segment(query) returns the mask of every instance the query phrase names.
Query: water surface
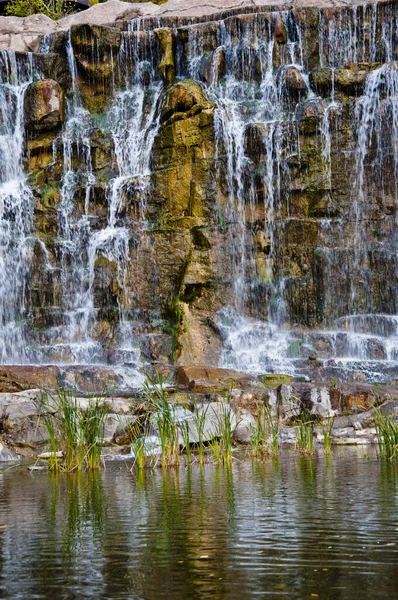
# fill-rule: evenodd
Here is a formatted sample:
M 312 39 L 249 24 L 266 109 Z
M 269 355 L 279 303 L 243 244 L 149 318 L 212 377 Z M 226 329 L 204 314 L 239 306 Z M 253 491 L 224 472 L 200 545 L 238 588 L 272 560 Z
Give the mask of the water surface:
M 0 472 L 0 597 L 10 599 L 136 599 L 269 598 L 374 599 L 392 600 L 398 598 L 398 468 L 390 463 L 381 463 L 368 450 L 344 448 L 335 451 L 329 463 L 323 454 L 311 459 L 284 452 L 277 461 L 270 459 L 260 463 L 237 459 L 231 469 L 210 465 L 200 468 L 148 472 L 143 476 L 131 475 L 125 465 L 114 464 L 99 474 L 53 476 L 47 473 L 30 473 L 22 468 Z

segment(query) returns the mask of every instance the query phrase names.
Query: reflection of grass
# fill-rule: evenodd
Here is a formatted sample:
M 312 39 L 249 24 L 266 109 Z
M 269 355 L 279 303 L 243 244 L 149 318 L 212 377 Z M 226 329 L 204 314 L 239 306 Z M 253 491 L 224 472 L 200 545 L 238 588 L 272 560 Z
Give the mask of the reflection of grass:
M 53 395 L 42 391 L 37 407 L 49 437 L 50 453 L 49 465 L 51 470 L 80 471 L 84 468 L 91 470 L 99 468 L 101 463 L 101 454 L 103 443 L 105 419 L 108 409 L 102 398 L 88 399 L 86 407 L 82 406 L 75 393 L 59 387 Z
M 374 410 L 374 420 L 376 431 L 380 456 L 384 457 L 391 460 L 397 459 L 398 455 L 398 423 L 395 418 L 395 417 L 391 412 L 387 412 L 384 414 L 380 408 L 376 407 Z

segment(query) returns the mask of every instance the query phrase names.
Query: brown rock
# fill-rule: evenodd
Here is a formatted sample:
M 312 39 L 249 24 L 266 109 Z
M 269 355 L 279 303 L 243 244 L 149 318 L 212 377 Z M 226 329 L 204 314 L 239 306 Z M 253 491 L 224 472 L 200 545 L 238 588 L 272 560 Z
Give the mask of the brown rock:
M 252 376 L 247 374 L 232 370 L 213 367 L 187 366 L 180 366 L 177 372 L 177 384 L 188 387 L 190 390 L 201 391 L 223 391 L 241 387 L 246 384 L 251 384 L 256 379 Z
M 163 123 L 176 113 L 187 113 L 192 110 L 195 106 L 202 107 L 208 105 L 209 102 L 199 84 L 192 80 L 187 80 L 176 84 L 171 88 L 166 96 L 162 112 L 161 121 Z
M 59 128 L 64 120 L 64 103 L 63 92 L 60 86 L 56 81 L 48 79 L 44 79 L 37 82 L 31 83 L 26 90 L 24 102 L 25 116 L 25 125 L 36 133 L 40 133 Z
M 280 15 L 278 14 L 275 20 L 274 35 L 275 41 L 280 44 L 286 44 L 287 40 L 287 34 L 285 26 L 282 19 Z
M 173 32 L 171 29 L 163 28 L 155 30 L 155 32 L 158 38 L 162 54 L 162 58 L 158 68 L 161 71 L 164 83 L 168 86 L 173 85 L 175 78 L 174 50 L 175 40 Z
M 29 366 L 20 365 L 16 366 L 0 366 L 0 392 L 16 392 L 38 388 L 56 388 L 58 384 L 58 380 L 60 372 L 59 368 L 55 366 Z

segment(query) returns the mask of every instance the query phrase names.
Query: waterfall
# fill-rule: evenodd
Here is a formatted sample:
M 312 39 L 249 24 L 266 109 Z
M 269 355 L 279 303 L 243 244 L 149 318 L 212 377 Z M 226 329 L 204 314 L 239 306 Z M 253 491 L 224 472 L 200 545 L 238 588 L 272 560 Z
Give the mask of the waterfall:
M 386 337 L 379 335 L 388 316 L 382 314 L 373 318 L 371 330 L 351 329 L 356 307 L 356 290 L 363 280 L 370 286 L 365 264 L 370 248 L 364 236 L 364 213 L 370 210 L 369 191 L 366 187 L 364 165 L 370 151 L 376 151 L 376 180 L 383 189 L 383 173 L 390 159 L 393 166 L 395 184 L 394 197 L 398 198 L 396 183 L 396 161 L 398 142 L 396 135 L 396 72 L 394 58 L 397 17 L 391 8 L 373 4 L 337 11 L 320 11 L 318 34 L 320 67 L 331 69 L 330 99 L 322 101 L 313 93 L 303 63 L 303 33 L 288 11 L 270 15 L 255 15 L 236 24 L 231 18 L 217 24 L 217 46 L 209 51 L 209 41 L 200 26 L 189 27 L 187 67 L 181 67 L 180 75 L 201 81 L 209 96 L 218 106 L 215 123 L 220 183 L 225 179 L 228 195 L 225 217 L 229 235 L 233 297 L 233 306 L 222 310 L 217 317 L 223 344 L 222 365 L 256 372 L 281 370 L 297 374 L 304 366 L 303 358 L 312 354 L 328 359 L 333 367 L 337 361 L 347 369 L 366 369 L 369 377 L 378 378 L 378 360 L 394 361 L 397 355 L 398 339 L 394 330 Z M 326 247 L 321 251 L 324 268 L 325 293 L 323 310 L 330 313 L 326 328 L 320 335 L 329 351 L 322 352 L 318 337 L 282 326 L 292 321 L 286 297 L 291 284 L 281 273 L 280 243 L 287 221 L 282 220 L 283 200 L 289 206 L 289 183 L 285 158 L 296 156 L 301 161 L 299 126 L 300 116 L 284 94 L 284 75 L 293 66 L 302 77 L 303 87 L 296 102 L 298 107 L 311 100 L 321 111 L 319 129 L 322 157 L 325 170 L 325 188 L 330 203 L 333 197 L 332 150 L 333 129 L 344 110 L 335 92 L 335 70 L 353 63 L 372 62 L 382 59 L 386 64 L 369 72 L 362 95 L 358 99 L 352 129 L 358 133 L 354 151 L 355 167 L 353 175 L 351 218 L 354 222 L 353 259 L 346 265 L 341 262 L 341 253 L 333 248 L 333 237 L 346 235 L 343 219 L 318 218 L 319 231 Z M 340 300 L 332 295 L 338 269 L 346 269 L 351 298 L 346 301 L 348 321 L 344 322 L 346 332 L 337 331 L 343 322 L 332 318 Z M 259 204 L 258 183 L 261 179 L 265 219 L 261 227 L 265 258 L 259 261 L 256 246 L 256 213 Z M 274 32 L 275 20 L 281 16 L 287 32 L 286 43 L 276 55 Z M 261 150 L 261 156 L 250 156 L 249 134 L 256 136 L 255 143 Z M 266 322 L 256 320 L 266 289 Z M 369 295 L 359 312 L 376 310 Z M 223 73 L 219 74 L 221 54 L 225 64 Z M 386 136 L 384 123 L 387 119 L 391 125 Z
M 96 265 L 98 260 L 114 265 L 117 285 L 116 309 L 119 313 L 119 355 L 124 362 L 138 364 L 140 360 L 137 345 L 132 338 L 132 332 L 124 309 L 131 307 L 130 289 L 132 285 L 128 272 L 129 250 L 135 236 L 145 231 L 145 197 L 149 182 L 149 161 L 152 145 L 159 125 L 157 108 L 161 87 L 153 65 L 139 56 L 139 36 L 133 25 L 123 39 L 119 57 L 119 69 L 123 72 L 125 89 L 114 93 L 111 104 L 104 118 L 104 131 L 109 131 L 112 138 L 116 176 L 108 181 L 103 192 L 108 205 L 105 219 L 98 220 L 94 210 L 96 189 L 100 184 L 93 170 L 92 141 L 96 131 L 96 125 L 91 114 L 82 104 L 77 80 L 78 73 L 70 36 L 67 43 L 67 53 L 72 82 L 72 93 L 67 105 L 67 117 L 62 134 L 62 152 L 64 164 L 62 179 L 61 200 L 58 211 L 58 231 L 61 259 L 61 283 L 63 298 L 63 325 L 52 328 L 47 346 L 40 348 L 43 357 L 57 362 L 92 363 L 105 363 L 108 359 L 103 345 L 94 338 L 99 310 L 95 297 Z M 126 186 L 134 185 L 139 196 L 140 218 L 131 230 L 125 226 L 119 215 Z M 83 211 L 76 210 L 76 203 L 84 190 Z M 150 81 L 145 83 L 144 71 L 149 65 Z M 152 102 L 151 109 L 147 114 L 148 102 Z
M 224 342 L 219 364 L 256 373 L 282 371 L 306 378 L 314 365 L 383 381 L 398 363 L 397 302 L 398 129 L 397 8 L 391 3 L 370 3 L 351 7 L 314 9 L 310 28 L 304 11 L 278 10 L 229 11 L 202 21 L 198 19 L 134 20 L 120 28 L 77 27 L 63 37 L 44 36 L 38 55 L 0 53 L 0 363 L 131 364 L 133 374 L 142 364 L 143 345 L 147 356 L 171 357 L 173 350 L 152 352 L 152 335 L 166 344 L 183 329 L 186 315 L 203 331 L 210 320 Z M 65 94 L 66 114 L 47 136 L 46 130 L 30 130 L 24 116 L 25 92 L 33 82 L 54 77 Z M 177 100 L 168 95 L 175 75 L 176 82 L 192 79 L 197 83 L 173 88 L 199 98 Z M 54 197 L 51 216 L 42 202 L 49 188 Z M 168 205 L 171 188 L 182 193 L 171 210 Z M 59 76 L 60 46 L 68 68 Z M 169 117 L 163 108 L 169 100 L 176 103 Z M 44 212 L 44 225 L 37 213 Z
M 0 363 L 24 362 L 27 351 L 27 335 L 25 325 L 25 285 L 29 274 L 32 246 L 33 194 L 26 181 L 23 162 L 24 140 L 24 99 L 26 90 L 35 75 L 32 61 L 28 58 L 27 64 L 17 64 L 15 52 L 0 51 L 0 113 L 1 117 L 0 138 Z

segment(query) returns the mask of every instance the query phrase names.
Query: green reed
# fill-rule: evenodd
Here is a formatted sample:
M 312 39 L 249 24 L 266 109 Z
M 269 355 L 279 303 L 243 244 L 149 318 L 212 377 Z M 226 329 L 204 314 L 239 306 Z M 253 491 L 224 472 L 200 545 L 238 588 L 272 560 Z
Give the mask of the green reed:
M 334 416 L 330 416 L 322 421 L 321 426 L 323 436 L 324 440 L 324 446 L 326 454 L 330 456 L 332 444 L 332 433 L 334 422 Z
M 144 386 L 144 396 L 153 408 L 154 419 L 158 435 L 160 439 L 161 453 L 161 461 L 163 467 L 179 464 L 179 443 L 178 428 L 174 418 L 173 409 L 173 405 L 169 404 L 165 388 L 166 381 L 159 372 L 154 380 L 147 374 Z
M 181 435 L 185 449 L 186 457 L 187 464 L 190 465 L 191 463 L 191 454 L 190 435 L 191 433 L 189 423 L 188 421 L 182 421 L 182 422 L 178 424 L 178 428 L 181 434 Z
M 377 407 L 374 410 L 374 420 L 380 456 L 392 460 L 396 460 L 398 457 L 398 425 L 397 416 L 393 414 L 389 411 L 385 413 L 382 412 L 381 408 Z
M 108 409 L 103 398 L 97 398 L 89 399 L 86 406 L 82 405 L 82 401 L 78 399 L 75 391 L 66 390 L 59 387 L 54 394 L 42 391 L 37 406 L 46 429 L 49 441 L 51 457 L 49 461 L 50 470 L 80 471 L 84 468 L 89 470 L 98 469 L 101 464 L 101 453 L 103 444 L 105 420 Z M 62 457 L 57 456 L 62 451 Z
M 277 455 L 279 448 L 279 420 L 273 418 L 269 407 L 265 405 L 258 406 L 255 424 L 250 426 L 250 430 L 251 434 L 250 439 L 250 449 L 252 456 L 259 457 L 268 454 Z
M 198 452 L 199 462 L 201 466 L 204 464 L 204 443 L 206 418 L 209 406 L 210 405 L 204 405 L 200 406 L 195 403 L 194 406 L 194 418 L 193 420 L 197 435 L 198 440 L 196 445 Z
M 221 403 L 221 411 L 216 416 L 217 421 L 216 436 L 219 440 L 219 446 L 220 458 L 222 462 L 228 463 L 232 461 L 233 438 L 234 430 L 232 420 L 232 410 L 229 401 L 225 401 Z
M 300 414 L 297 419 L 296 432 L 296 445 L 300 452 L 304 454 L 312 455 L 314 451 L 314 424 L 313 417 L 308 410 L 303 410 Z
M 147 460 L 145 444 L 145 437 L 140 437 L 133 443 L 131 447 L 134 454 L 134 462 L 131 468 L 131 472 L 136 466 L 139 470 L 143 470 L 147 465 Z

